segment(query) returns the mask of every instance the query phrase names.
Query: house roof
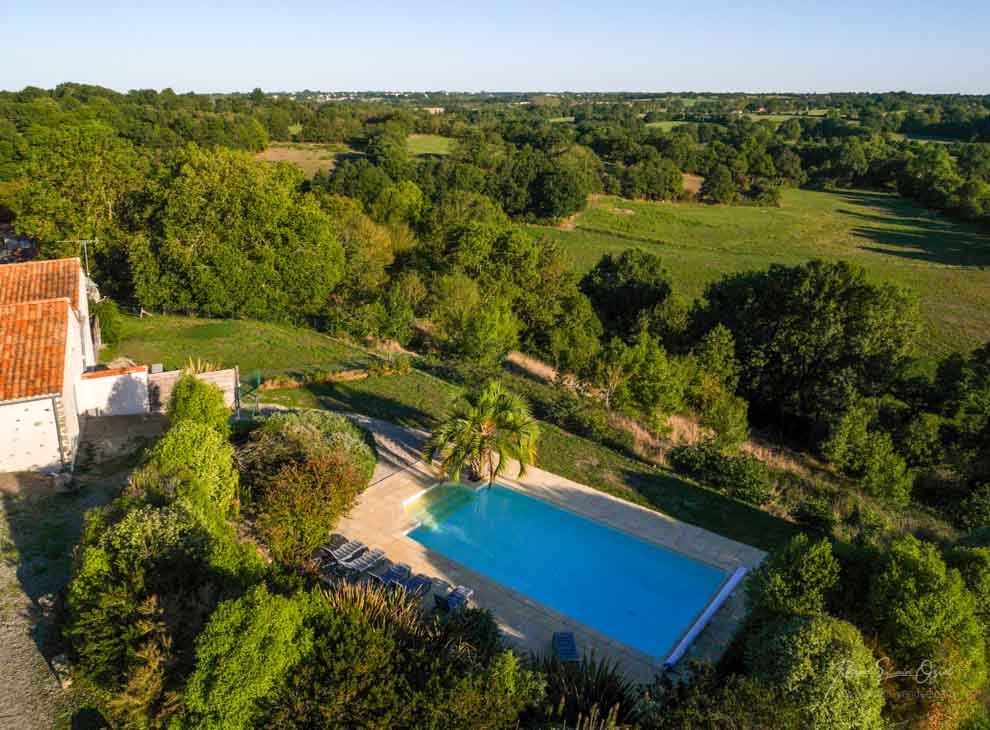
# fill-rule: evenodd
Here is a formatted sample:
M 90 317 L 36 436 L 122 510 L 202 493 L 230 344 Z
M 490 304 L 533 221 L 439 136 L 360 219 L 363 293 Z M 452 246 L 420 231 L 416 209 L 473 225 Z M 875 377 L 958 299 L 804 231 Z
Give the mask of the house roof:
M 62 389 L 71 301 L 66 297 L 6 305 L 0 304 L 0 402 L 60 393 Z
M 79 312 L 79 306 L 81 266 L 79 258 L 60 259 L 0 265 L 0 306 L 66 297 L 74 310 Z

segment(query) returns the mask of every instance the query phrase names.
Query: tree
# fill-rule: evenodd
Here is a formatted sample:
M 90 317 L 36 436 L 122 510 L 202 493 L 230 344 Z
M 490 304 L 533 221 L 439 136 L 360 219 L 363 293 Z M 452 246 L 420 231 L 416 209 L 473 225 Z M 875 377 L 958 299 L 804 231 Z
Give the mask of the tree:
M 694 327 L 705 332 L 720 323 L 730 331 L 735 341 L 735 354 L 741 366 L 739 393 L 751 403 L 751 414 L 781 425 L 789 423 L 819 432 L 861 396 L 874 396 L 887 391 L 912 349 L 921 324 L 916 300 L 898 287 L 870 284 L 863 269 L 844 262 L 830 263 L 816 260 L 796 266 L 773 265 L 766 271 L 730 275 L 706 288 L 704 305 L 694 313 Z
M 166 408 L 166 414 L 171 426 L 188 421 L 204 424 L 213 429 L 224 438 L 230 435 L 229 421 L 231 413 L 224 400 L 224 394 L 217 385 L 202 380 L 190 373 L 184 373 L 175 383 Z
M 839 581 L 840 567 L 831 550 L 831 543 L 824 539 L 813 542 L 803 533 L 793 538 L 784 549 L 775 553 L 754 573 L 748 588 L 753 614 L 763 619 L 800 614 L 822 614 L 825 610 L 827 596 Z
M 643 316 L 665 302 L 672 293 L 670 276 L 658 256 L 639 249 L 629 249 L 616 256 L 605 254 L 596 265 L 581 281 L 581 289 L 587 295 L 600 319 L 606 334 L 631 340 L 637 332 Z
M 683 192 L 683 176 L 681 171 L 671 159 L 653 157 L 648 158 L 626 168 L 622 175 L 622 196 L 628 198 L 643 198 L 651 200 L 676 200 Z
M 833 426 L 829 437 L 822 445 L 822 452 L 829 460 L 847 474 L 860 480 L 864 489 L 874 496 L 886 498 L 902 504 L 909 500 L 914 475 L 909 471 L 903 458 L 895 452 L 893 441 L 889 433 L 871 428 L 872 417 L 864 405 L 858 404 L 849 408 Z
M 90 305 L 90 313 L 98 320 L 101 340 L 105 345 L 115 345 L 121 340 L 124 322 L 116 302 L 107 297 L 103 297 L 99 302 Z
M 771 623 L 750 637 L 746 646 L 746 664 L 754 677 L 768 686 L 780 689 L 800 710 L 803 728 L 826 730 L 879 730 L 885 726 L 882 716 L 884 697 L 874 659 L 858 630 L 853 625 L 825 615 L 787 617 Z
M 568 168 L 552 167 L 538 175 L 534 181 L 531 195 L 532 205 L 537 216 L 546 219 L 554 219 L 566 217 L 581 210 L 586 206 L 588 190 L 584 187 L 582 177 L 574 171 Z
M 731 171 L 724 165 L 720 164 L 706 177 L 700 189 L 699 193 L 702 198 L 715 203 L 730 204 L 736 200 L 737 194 L 735 182 Z
M 507 469 L 509 460 L 513 459 L 519 462 L 521 475 L 525 473 L 526 466 L 535 462 L 539 429 L 524 399 L 505 390 L 498 381 L 491 381 L 480 390 L 469 396 L 467 405 L 460 406 L 435 429 L 424 447 L 424 455 L 429 461 L 439 454 L 442 472 L 457 482 L 466 465 L 473 479 L 487 478 L 489 487 Z

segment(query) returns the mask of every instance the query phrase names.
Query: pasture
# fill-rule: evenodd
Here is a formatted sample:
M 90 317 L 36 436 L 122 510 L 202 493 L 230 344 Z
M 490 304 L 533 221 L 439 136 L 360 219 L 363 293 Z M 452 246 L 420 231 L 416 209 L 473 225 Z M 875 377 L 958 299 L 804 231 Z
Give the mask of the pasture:
M 446 155 L 451 153 L 454 142 L 454 139 L 440 135 L 426 134 L 410 134 L 407 140 L 409 154 L 415 157 L 433 155 Z
M 319 170 L 329 170 L 333 168 L 337 161 L 346 157 L 360 154 L 342 144 L 292 143 L 274 142 L 265 150 L 256 154 L 256 160 L 289 162 L 296 165 L 302 169 L 308 179 L 313 177 Z
M 901 284 L 919 296 L 925 323 L 920 355 L 935 356 L 972 348 L 990 340 L 990 234 L 986 230 L 956 222 L 928 212 L 893 194 L 845 190 L 827 192 L 785 189 L 780 208 L 637 202 L 608 196 L 593 197 L 588 209 L 573 219 L 573 229 L 539 228 L 543 233 L 561 242 L 579 273 L 589 270 L 603 255 L 636 246 L 660 255 L 673 277 L 675 292 L 690 299 L 701 295 L 706 284 L 730 273 L 765 268 L 772 263 L 797 264 L 816 258 L 849 260 L 864 267 L 873 280 Z

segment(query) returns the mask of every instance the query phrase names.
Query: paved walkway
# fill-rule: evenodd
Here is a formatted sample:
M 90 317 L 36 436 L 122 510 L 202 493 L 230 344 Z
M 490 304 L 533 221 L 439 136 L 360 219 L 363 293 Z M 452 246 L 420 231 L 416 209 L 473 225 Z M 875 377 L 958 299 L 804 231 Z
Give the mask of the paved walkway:
M 547 651 L 553 631 L 573 631 L 581 649 L 616 660 L 633 680 L 648 683 L 661 668 L 662 657 L 652 657 L 614 640 L 417 543 L 405 535 L 417 524 L 403 506 L 440 481 L 436 471 L 419 459 L 427 433 L 362 416 L 351 417 L 373 433 L 381 459 L 370 487 L 364 492 L 354 509 L 338 526 L 340 533 L 384 550 L 391 561 L 409 564 L 413 571 L 474 588 L 476 604 L 492 611 L 510 642 L 524 651 Z M 543 470 L 531 467 L 524 478 L 500 478 L 506 485 L 661 546 L 730 572 L 740 565 L 756 567 L 765 555 L 762 551 L 601 492 Z M 737 587 L 693 645 L 686 658 L 718 659 L 727 647 L 745 614 L 745 592 Z

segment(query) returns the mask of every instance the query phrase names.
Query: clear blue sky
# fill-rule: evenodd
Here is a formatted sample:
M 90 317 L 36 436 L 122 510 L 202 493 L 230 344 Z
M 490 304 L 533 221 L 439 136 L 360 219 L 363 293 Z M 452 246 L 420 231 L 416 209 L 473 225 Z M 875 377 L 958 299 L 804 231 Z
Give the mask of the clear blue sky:
M 294 0 L 277 9 L 275 3 L 213 1 L 47 2 L 43 0 L 0 0 L 0 88 L 51 87 L 63 81 L 94 83 L 118 89 L 171 87 L 177 91 L 284 90 L 574 90 L 835 91 L 844 90 L 990 93 L 990 4 L 987 0 L 790 2 L 713 0 L 665 2 L 568 2 L 553 6 L 516 0 L 478 4 L 421 0 L 400 5 L 370 0 L 342 3 L 325 0 Z

